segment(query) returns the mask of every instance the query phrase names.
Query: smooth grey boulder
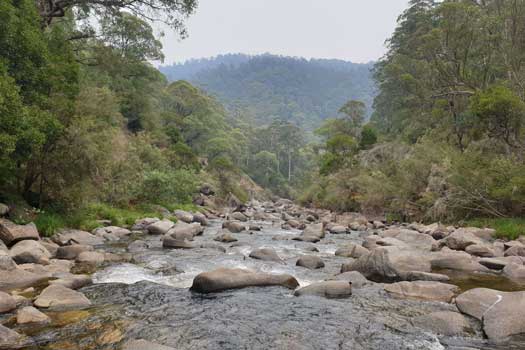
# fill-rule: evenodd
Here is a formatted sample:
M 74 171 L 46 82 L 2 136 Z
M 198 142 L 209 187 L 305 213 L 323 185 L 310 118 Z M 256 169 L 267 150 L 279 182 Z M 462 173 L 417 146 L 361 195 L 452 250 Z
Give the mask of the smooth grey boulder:
M 156 218 L 144 218 L 136 220 L 134 224 L 131 228 L 132 231 L 147 231 L 147 227 L 152 224 L 158 221 L 160 221 L 160 219 L 155 217 Z
M 67 230 L 63 230 L 53 236 L 52 238 L 54 242 L 62 246 L 77 244 L 82 245 L 100 245 L 104 244 L 105 240 L 104 238 L 97 236 L 85 231 L 68 229 Z
M 180 239 L 174 238 L 170 236 L 165 236 L 162 241 L 162 246 L 163 248 L 174 249 L 193 249 L 199 247 L 190 241 L 186 239 Z
M 525 285 L 525 265 L 522 264 L 510 263 L 503 268 L 503 274 L 508 278 L 514 281 Z
M 60 259 L 73 260 L 75 260 L 81 253 L 86 252 L 92 251 L 94 250 L 93 246 L 89 245 L 74 244 L 74 245 L 63 246 L 58 248 L 57 250 L 56 257 Z
M 68 273 L 55 280 L 49 282 L 50 285 L 61 285 L 67 288 L 71 289 L 76 290 L 89 285 L 93 284 L 92 278 L 88 275 L 84 275 L 70 274 Z
M 87 252 L 83 252 L 78 255 L 75 261 L 79 263 L 91 264 L 95 265 L 99 265 L 103 264 L 105 260 L 105 256 L 104 253 L 95 251 L 85 251 Z
M 8 270 L 0 270 L 0 291 L 10 291 L 16 289 L 21 289 L 29 287 L 38 285 L 47 280 L 50 276 L 26 271 L 20 268 L 16 268 Z
M 438 312 L 434 312 L 427 315 L 416 317 L 412 319 L 412 324 L 420 328 L 431 331 L 436 334 L 448 336 L 456 336 L 473 331 L 465 317 L 459 313 L 450 311 L 440 311 Z
M 440 242 L 445 245 L 449 248 L 453 250 L 465 250 L 468 246 L 473 245 L 481 245 L 485 243 L 485 241 L 474 234 L 471 229 L 465 228 L 460 228 L 453 232 L 441 241 Z
M 19 242 L 12 246 L 9 253 L 10 255 L 17 264 L 33 263 L 45 265 L 49 264 L 49 259 L 51 258 L 51 254 L 39 241 L 31 240 L 24 240 Z
M 506 250 L 504 254 L 506 256 L 504 257 L 515 256 L 525 257 L 525 245 L 514 245 Z
M 198 212 L 194 213 L 193 214 L 193 222 L 201 224 L 203 226 L 207 226 L 208 224 L 208 220 L 206 216 L 202 213 Z
M 282 286 L 291 289 L 297 288 L 299 284 L 293 276 L 285 274 L 277 274 L 257 273 L 252 271 L 241 269 L 234 269 L 221 268 L 208 272 L 202 273 L 196 276 L 190 289 L 192 291 L 200 293 L 208 293 L 219 292 L 230 289 L 235 289 L 249 287 Z
M 369 250 L 357 244 L 352 243 L 348 243 L 341 247 L 336 250 L 335 255 L 338 256 L 344 257 L 359 258 L 364 255 L 369 253 Z
M 310 269 L 319 269 L 324 267 L 325 265 L 322 259 L 317 256 L 307 255 L 308 256 L 303 256 L 298 259 L 295 266 L 299 266 L 304 267 Z
M 239 233 L 246 230 L 246 226 L 242 223 L 238 221 L 225 221 L 222 226 L 224 228 L 228 230 L 233 233 Z
M 404 281 L 385 285 L 384 288 L 390 295 L 401 298 L 437 301 L 449 303 L 451 302 L 453 297 L 459 292 L 459 288 L 454 285 L 431 281 L 416 281 L 412 282 Z
M 277 262 L 283 264 L 284 264 L 284 262 L 279 256 L 275 250 L 271 248 L 261 248 L 259 249 L 253 250 L 249 255 L 251 258 L 264 261 L 268 261 Z
M 332 280 L 349 282 L 352 284 L 352 288 L 361 288 L 366 285 L 374 283 L 368 280 L 360 273 L 356 271 L 350 271 L 348 272 L 342 273 L 326 279 L 332 281 Z
M 165 219 L 156 222 L 148 226 L 147 229 L 148 233 L 152 235 L 163 235 L 167 233 L 171 228 L 175 226 L 174 222 L 170 220 Z
M 249 221 L 248 220 L 247 216 L 240 212 L 235 212 L 229 215 L 229 216 L 231 219 L 243 222 Z
M 18 225 L 6 219 L 0 218 L 0 239 L 4 242 L 6 246 L 10 247 L 20 241 L 25 240 L 39 240 L 40 236 L 34 223 L 30 223 L 25 225 Z
M 199 235 L 203 233 L 204 227 L 199 223 L 193 223 L 189 224 L 184 222 L 179 222 L 167 231 L 166 235 L 170 236 L 176 239 L 182 239 L 193 240 L 194 237 Z
M 486 267 L 480 264 L 474 257 L 467 253 L 458 251 L 446 250 L 446 248 L 439 252 L 435 253 L 431 255 L 431 263 L 432 269 L 436 269 L 443 270 L 445 269 L 457 271 L 472 272 L 489 272 L 490 270 Z
M 178 221 L 181 221 L 187 223 L 192 223 L 194 219 L 194 215 L 192 213 L 182 210 L 176 210 L 175 209 L 174 214 Z
M 58 284 L 54 284 L 49 286 L 44 289 L 34 302 L 34 305 L 40 308 L 71 308 L 91 306 L 91 302 L 86 298 L 84 294 L 73 290 Z
M 324 281 L 322 282 L 314 283 L 296 290 L 294 293 L 295 296 L 306 296 L 306 295 L 323 297 L 328 298 L 349 298 L 352 294 L 352 283 L 345 281 Z
M 221 232 L 223 233 L 219 233 L 214 237 L 214 241 L 225 243 L 230 243 L 238 241 L 237 238 L 233 237 L 231 233 L 229 232 Z
M 464 250 L 468 253 L 475 256 L 488 258 L 496 256 L 496 253 L 493 247 L 488 244 L 473 244 L 475 245 L 470 245 Z
M 9 206 L 3 203 L 0 203 L 0 216 L 6 216 L 9 212 Z
M 49 317 L 34 307 L 28 306 L 17 311 L 16 320 L 18 325 L 19 324 L 50 323 L 51 321 L 50 317 Z

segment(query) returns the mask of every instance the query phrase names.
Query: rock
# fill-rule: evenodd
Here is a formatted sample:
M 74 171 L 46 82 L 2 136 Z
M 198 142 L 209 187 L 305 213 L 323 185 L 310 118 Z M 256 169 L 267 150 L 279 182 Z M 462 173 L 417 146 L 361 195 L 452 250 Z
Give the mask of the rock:
M 516 256 L 525 257 L 525 246 L 515 245 L 506 250 L 504 254 L 505 257 L 512 256 Z
M 259 225 L 255 224 L 250 224 L 248 228 L 251 231 L 261 231 L 262 229 L 263 228 Z
M 51 257 L 55 257 L 59 247 L 60 246 L 46 238 L 47 239 L 43 240 L 39 241 L 39 242 L 51 255 Z
M 375 229 L 382 229 L 386 227 L 386 226 L 383 222 L 376 220 L 374 221 L 372 222 L 374 223 L 372 223 Z
M 459 292 L 459 288 L 454 285 L 430 281 L 418 281 L 412 282 L 405 281 L 386 285 L 385 285 L 384 289 L 390 294 L 396 297 L 414 299 L 437 301 L 450 303 L 457 292 Z
M 14 298 L 10 295 L 4 292 L 0 292 L 0 313 L 10 312 L 16 308 L 16 302 Z
M 214 239 L 216 241 L 224 243 L 230 243 L 238 241 L 235 237 L 232 236 L 230 232 L 221 232 L 223 233 L 219 233 Z
M 175 226 L 175 223 L 170 220 L 165 219 L 156 222 L 148 226 L 147 229 L 148 233 L 154 235 L 162 235 L 167 233 L 171 228 Z
M 331 226 L 328 230 L 330 233 L 335 234 L 344 234 L 348 232 L 348 227 L 347 227 L 340 225 L 334 225 L 336 226 Z
M 6 204 L 0 203 L 0 217 L 2 216 L 6 216 L 9 212 L 9 208 Z
M 344 281 L 349 282 L 352 284 L 352 288 L 361 288 L 367 284 L 371 284 L 372 282 L 368 280 L 360 273 L 356 271 L 351 271 L 343 273 L 342 273 L 332 277 L 327 280 L 329 280 Z
M 93 234 L 100 237 L 110 240 L 114 240 L 110 238 L 112 237 L 116 237 L 119 239 L 123 237 L 127 236 L 131 234 L 131 231 L 127 229 L 116 226 L 108 226 L 106 227 L 101 227 L 94 230 L 93 229 Z
M 49 282 L 50 285 L 61 285 L 67 288 L 71 289 L 76 290 L 81 288 L 92 284 L 92 278 L 88 275 L 83 275 L 67 274 L 62 277 L 58 279 Z
M 306 296 L 306 295 L 323 297 L 328 298 L 346 298 L 352 296 L 352 283 L 345 281 L 324 281 L 322 282 L 314 283 L 307 286 L 299 289 L 294 292 L 294 296 Z
M 442 282 L 446 282 L 450 281 L 450 277 L 446 275 L 441 274 L 424 272 L 418 271 L 411 271 L 404 274 L 404 279 L 407 281 L 429 281 Z
M 503 274 L 508 278 L 519 283 L 525 284 L 525 265 L 522 264 L 510 263 L 503 268 Z
M 208 225 L 208 221 L 207 217 L 203 214 L 199 212 L 195 212 L 197 213 L 193 213 L 193 222 L 201 224 L 202 226 L 206 226 Z
M 10 255 L 17 264 L 34 263 L 46 265 L 49 264 L 49 259 L 51 258 L 51 254 L 49 252 L 40 242 L 33 240 L 23 240 L 13 245 L 10 251 Z
M 200 186 L 199 192 L 202 194 L 206 196 L 210 196 L 215 194 L 215 192 L 213 188 L 210 184 L 204 184 Z
M 192 213 L 182 210 L 176 210 L 175 209 L 174 214 L 178 221 L 181 221 L 187 223 L 192 223 L 194 219 L 194 217 Z
M 376 243 L 380 240 L 381 240 L 381 237 L 375 235 L 371 235 L 366 237 L 362 245 L 362 246 L 370 251 L 374 249 L 379 247 L 380 246 Z
M 4 252 L 0 250 L 0 271 L 8 270 L 12 270 L 17 268 L 17 266 L 13 259 L 11 258 L 7 252 Z
M 233 212 L 235 213 L 231 213 L 229 216 L 231 219 L 239 221 L 244 222 L 248 221 L 248 219 L 243 213 L 239 212 Z
M 429 235 L 425 234 L 412 230 L 401 228 L 393 228 L 383 231 L 381 234 L 384 238 L 376 242 L 381 245 L 395 245 L 400 246 L 407 245 L 413 248 L 418 249 L 429 251 L 433 250 L 434 247 L 436 247 L 438 242 Z M 391 244 L 381 244 L 381 242 L 386 242 L 391 241 Z M 396 243 L 398 241 L 403 243 L 403 244 Z M 393 241 L 390 239 L 396 239 L 397 241 Z
M 245 225 L 240 222 L 236 221 L 225 221 L 222 227 L 228 230 L 233 233 L 239 233 L 245 230 L 246 229 Z
M 18 242 L 24 240 L 39 240 L 40 238 L 36 226 L 32 223 L 25 225 L 19 225 L 15 224 L 9 220 L 0 218 L 0 238 L 9 248 Z
M 0 324 L 0 349 L 17 349 L 23 346 L 26 341 L 24 337 L 16 332 Z
M 407 272 L 415 271 L 430 272 L 431 268 L 428 258 L 416 251 L 410 250 L 406 250 L 396 247 L 381 247 L 373 250 L 342 269 L 341 272 L 353 271 L 357 271 L 363 274 L 366 278 L 375 282 L 394 282 L 403 280 Z
M 188 224 L 183 222 L 179 222 L 174 226 L 168 231 L 167 231 L 166 235 L 176 239 L 186 239 L 191 241 L 194 237 L 199 235 L 203 233 L 204 229 L 205 228 L 198 223 L 194 223 Z
M 128 251 L 134 253 L 144 251 L 148 249 L 148 245 L 145 241 L 139 240 L 135 240 L 128 245 Z
M 480 264 L 470 255 L 468 253 L 455 251 L 442 251 L 431 256 L 431 263 L 432 269 L 446 269 L 458 271 L 475 272 L 489 272 L 490 270 L 484 266 Z
M 4 270 L 0 271 L 0 291 L 10 291 L 16 289 L 20 289 L 29 287 L 37 285 L 47 280 L 49 277 L 45 275 L 41 275 L 26 271 L 20 268 L 16 268 L 9 270 Z
M 460 295 L 456 298 L 456 304 L 459 310 L 464 313 L 474 317 L 483 322 L 483 329 L 488 338 L 494 340 L 502 339 L 512 335 L 525 333 L 525 303 L 525 292 L 505 292 L 484 288 L 476 288 L 468 291 Z
M 336 250 L 335 255 L 338 256 L 344 257 L 359 258 L 364 255 L 369 253 L 369 250 L 359 245 L 351 243 L 350 243 Z
M 475 256 L 482 257 L 486 257 L 490 258 L 495 256 L 495 252 L 493 248 L 487 244 L 473 244 L 475 245 L 470 245 L 464 250 L 468 253 Z
M 145 218 L 136 220 L 134 224 L 131 229 L 133 231 L 146 231 L 148 226 L 156 222 L 160 221 L 160 219 L 155 217 L 156 218 Z
M 257 273 L 252 271 L 240 269 L 232 269 L 220 268 L 209 272 L 202 273 L 196 276 L 190 289 L 192 291 L 200 293 L 206 293 L 219 292 L 230 289 L 235 289 L 248 287 L 281 286 L 290 289 L 295 289 L 300 285 L 294 277 L 286 274 L 278 274 Z
M 103 264 L 105 260 L 105 256 L 104 253 L 93 251 L 87 251 L 79 254 L 76 259 L 76 262 L 81 263 L 85 263 L 95 265 L 99 265 Z
M 41 323 L 48 323 L 52 320 L 46 315 L 34 307 L 28 306 L 18 310 L 16 320 L 18 324 Z
M 318 224 L 313 224 L 306 226 L 306 227 L 300 236 L 294 237 L 293 240 L 315 243 L 320 241 L 321 239 L 325 237 L 324 231 L 322 222 Z
M 104 238 L 97 236 L 85 231 L 67 229 L 69 230 L 63 230 L 59 233 L 53 236 L 53 241 L 58 244 L 62 246 L 70 245 L 74 244 L 85 245 L 100 245 L 104 244 Z
M 293 228 L 298 229 L 303 229 L 307 226 L 305 224 L 298 221 L 299 220 L 291 219 L 286 222 L 287 225 Z
M 478 260 L 479 263 L 484 266 L 490 269 L 495 270 L 501 270 L 509 263 L 504 260 L 499 258 L 483 258 Z
M 75 260 L 78 256 L 78 255 L 84 252 L 93 251 L 93 246 L 89 245 L 73 244 L 75 245 L 63 246 L 58 248 L 56 256 L 58 259 Z
M 470 332 L 471 328 L 464 316 L 457 312 L 445 311 L 438 311 L 440 312 L 435 312 L 425 315 L 413 318 L 412 321 L 413 325 L 423 329 L 431 331 L 436 334 L 448 336 L 455 336 L 460 335 L 466 332 Z
M 315 256 L 302 256 L 297 260 L 296 265 L 310 269 L 317 269 L 322 268 L 326 265 L 324 263 L 319 257 Z
M 224 253 L 226 252 L 226 248 L 223 246 L 218 244 L 205 242 L 199 245 L 200 248 L 211 249 L 215 249 L 220 251 Z
M 250 257 L 254 259 L 256 259 L 264 261 L 270 261 L 277 262 L 283 264 L 284 264 L 284 262 L 279 256 L 275 250 L 271 248 L 260 248 L 262 249 L 257 249 L 252 251 L 249 256 Z
M 125 343 L 122 349 L 123 350 L 175 350 L 175 348 L 173 348 L 161 345 L 154 343 L 141 339 L 137 340 L 132 340 Z
M 176 249 L 192 249 L 198 247 L 186 239 L 181 239 L 173 238 L 169 236 L 165 236 L 163 239 L 162 244 L 163 248 Z
M 482 239 L 475 235 L 471 229 L 467 228 L 460 228 L 455 231 L 442 240 L 441 242 L 449 248 L 453 250 L 465 250 L 468 246 L 473 245 L 481 245 L 485 242 Z
M 91 302 L 81 293 L 65 287 L 64 286 L 55 284 L 49 286 L 44 289 L 34 302 L 34 305 L 40 308 L 69 307 L 83 307 L 90 306 Z

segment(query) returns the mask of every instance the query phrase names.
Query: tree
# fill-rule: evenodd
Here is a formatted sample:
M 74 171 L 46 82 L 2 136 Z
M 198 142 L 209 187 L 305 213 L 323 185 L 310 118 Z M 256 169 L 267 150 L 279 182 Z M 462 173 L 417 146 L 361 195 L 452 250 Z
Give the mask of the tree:
M 366 114 L 366 105 L 362 101 L 352 100 L 343 105 L 338 112 L 344 114 L 346 118 L 348 118 L 353 128 L 356 129 L 360 128 L 364 121 Z

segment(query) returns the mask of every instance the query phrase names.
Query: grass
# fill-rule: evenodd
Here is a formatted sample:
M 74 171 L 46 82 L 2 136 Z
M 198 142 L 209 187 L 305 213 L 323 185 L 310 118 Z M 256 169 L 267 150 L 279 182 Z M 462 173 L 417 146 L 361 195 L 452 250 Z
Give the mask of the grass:
M 496 230 L 496 236 L 499 238 L 503 238 L 512 240 L 517 238 L 522 235 L 525 235 L 525 218 L 477 218 L 466 221 L 467 226 L 480 227 L 486 227 L 491 228 Z

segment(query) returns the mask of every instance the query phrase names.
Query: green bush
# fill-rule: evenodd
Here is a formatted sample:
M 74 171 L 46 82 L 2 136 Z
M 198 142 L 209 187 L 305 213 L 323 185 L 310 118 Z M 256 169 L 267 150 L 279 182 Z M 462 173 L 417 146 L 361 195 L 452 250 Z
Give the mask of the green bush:
M 66 227 L 67 225 L 65 221 L 64 217 L 58 214 L 49 212 L 41 212 L 38 216 L 34 222 L 41 236 L 50 237 L 60 229 Z
M 167 172 L 155 170 L 149 171 L 145 173 L 143 182 L 138 190 L 137 198 L 152 203 L 163 205 L 171 203 L 191 203 L 192 195 L 197 191 L 197 183 L 194 173 L 187 170 L 180 169 L 175 171 Z
M 485 228 L 486 227 L 491 228 L 496 230 L 496 236 L 499 238 L 503 238 L 511 240 L 518 238 L 520 236 L 525 235 L 525 218 L 474 218 L 466 221 L 466 225 L 469 226 Z

